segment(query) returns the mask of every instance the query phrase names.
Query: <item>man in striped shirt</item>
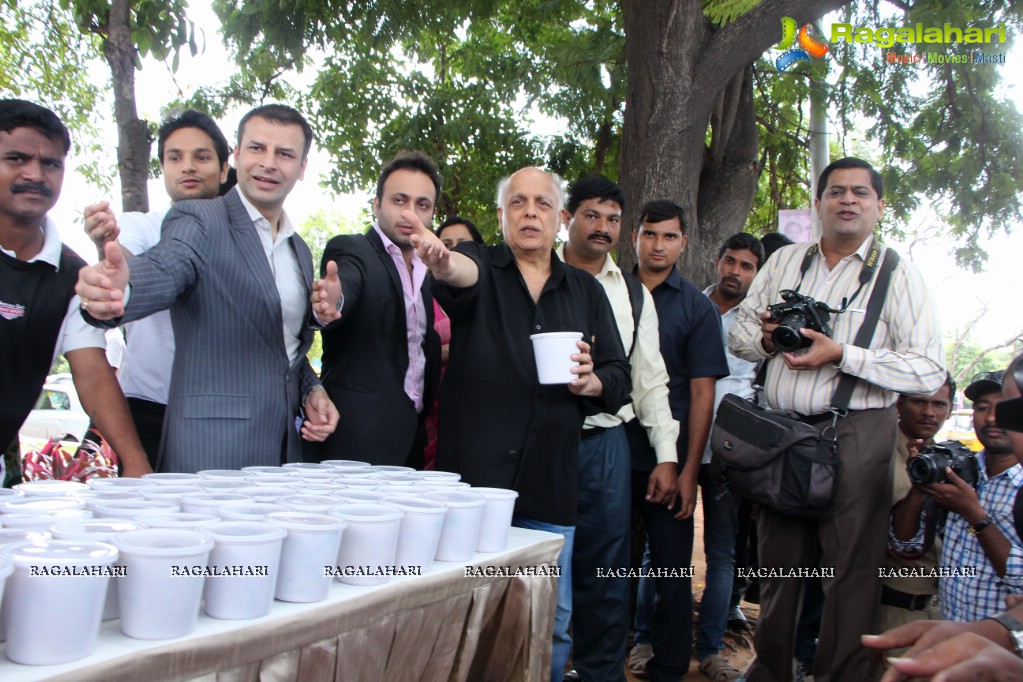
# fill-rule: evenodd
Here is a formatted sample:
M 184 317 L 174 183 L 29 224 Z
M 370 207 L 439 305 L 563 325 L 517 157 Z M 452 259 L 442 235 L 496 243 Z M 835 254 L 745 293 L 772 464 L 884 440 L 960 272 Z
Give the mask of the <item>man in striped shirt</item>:
M 729 347 L 736 356 L 749 360 L 768 359 L 765 396 L 771 408 L 787 411 L 822 429 L 831 425 L 830 401 L 843 372 L 858 378 L 846 415 L 837 421 L 837 433 L 841 470 L 832 511 L 821 521 L 807 521 L 761 508 L 757 517 L 762 567 L 813 569 L 819 552 L 824 566 L 835 569 L 835 577 L 823 581 L 825 601 L 814 673 L 816 681 L 870 679 L 871 654 L 860 645 L 859 636 L 876 628 L 890 502 L 889 463 L 895 442 L 896 417 L 893 405 L 899 393 L 932 394 L 944 381 L 942 338 L 934 308 L 919 272 L 903 258 L 894 271 L 869 348 L 853 346 L 875 281 L 880 257 L 875 248 L 874 230 L 885 206 L 881 176 L 866 161 L 848 157 L 830 164 L 821 174 L 815 203 L 823 229 L 817 241 L 782 248 L 769 260 L 754 281 L 729 334 Z M 756 637 L 757 657 L 745 675 L 751 682 L 772 682 L 791 679 L 794 641 L 804 581 L 770 577 L 762 582 L 761 618 Z M 844 312 L 833 316 L 830 337 L 809 329 L 800 330 L 810 347 L 792 352 L 779 353 L 770 337 L 776 326 L 766 308 L 781 301 L 780 291 L 792 288 Z

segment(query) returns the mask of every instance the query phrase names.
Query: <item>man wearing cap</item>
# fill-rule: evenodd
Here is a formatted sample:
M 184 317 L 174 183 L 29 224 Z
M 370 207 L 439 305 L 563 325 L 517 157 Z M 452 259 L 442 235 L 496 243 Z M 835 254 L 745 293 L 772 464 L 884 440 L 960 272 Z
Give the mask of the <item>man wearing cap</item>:
M 976 375 L 964 393 L 973 402 L 975 431 L 984 448 L 977 456 L 980 471 L 976 490 L 948 468 L 945 473 L 949 482 L 915 486 L 937 502 L 947 516 L 939 567 L 939 596 L 942 617 L 949 620 L 968 621 L 985 617 L 1003 610 L 1006 596 L 1023 593 L 1023 545 L 1012 523 L 1012 507 L 1018 491 L 1023 484 L 1023 467 L 1017 462 L 1008 436 L 995 422 L 996 406 L 1002 399 L 1002 372 L 986 372 Z M 942 521 L 925 509 L 916 512 L 911 505 L 900 504 L 893 509 L 889 548 L 901 557 L 916 558 L 923 552 L 927 528 Z

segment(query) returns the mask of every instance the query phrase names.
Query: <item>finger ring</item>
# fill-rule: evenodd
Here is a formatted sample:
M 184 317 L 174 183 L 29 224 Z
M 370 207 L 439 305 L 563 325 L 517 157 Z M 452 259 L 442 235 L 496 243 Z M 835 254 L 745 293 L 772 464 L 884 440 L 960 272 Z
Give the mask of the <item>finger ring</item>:
M 82 300 L 81 305 L 80 304 L 81 310 L 82 310 L 87 312 L 89 304 L 87 300 Z

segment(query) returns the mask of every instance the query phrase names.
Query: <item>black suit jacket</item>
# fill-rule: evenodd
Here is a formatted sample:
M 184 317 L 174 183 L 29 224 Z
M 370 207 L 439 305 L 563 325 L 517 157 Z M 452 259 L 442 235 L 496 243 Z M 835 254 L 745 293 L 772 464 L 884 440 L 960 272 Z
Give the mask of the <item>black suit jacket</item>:
M 378 234 L 371 228 L 363 235 L 340 235 L 332 239 L 324 250 L 321 272 L 330 259 L 337 263 L 344 299 L 342 318 L 323 330 L 322 382 L 341 415 L 338 428 L 322 446 L 320 459 L 354 459 L 379 464 L 404 464 L 416 439 L 418 417 L 404 389 L 404 378 L 409 364 L 405 307 L 399 275 Z M 424 347 L 426 366 L 424 385 L 424 412 L 430 409 L 439 379 L 440 340 L 433 327 L 434 320 L 431 278 L 428 273 L 421 290 L 427 317 Z

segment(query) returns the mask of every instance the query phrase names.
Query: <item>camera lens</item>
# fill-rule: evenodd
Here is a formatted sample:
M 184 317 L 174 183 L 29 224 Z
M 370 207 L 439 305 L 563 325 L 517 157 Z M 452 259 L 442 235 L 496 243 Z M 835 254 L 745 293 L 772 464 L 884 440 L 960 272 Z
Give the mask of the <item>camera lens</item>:
M 798 330 L 806 326 L 807 322 L 804 317 L 796 315 L 788 315 L 783 318 L 772 334 L 772 341 L 777 349 L 783 352 L 791 352 L 810 345 L 802 335 L 800 335 Z
M 923 454 L 909 459 L 907 463 L 907 472 L 911 481 L 916 484 L 928 484 L 938 482 L 945 482 L 945 468 L 949 466 L 949 458 L 939 453 Z

